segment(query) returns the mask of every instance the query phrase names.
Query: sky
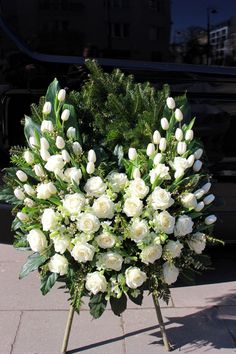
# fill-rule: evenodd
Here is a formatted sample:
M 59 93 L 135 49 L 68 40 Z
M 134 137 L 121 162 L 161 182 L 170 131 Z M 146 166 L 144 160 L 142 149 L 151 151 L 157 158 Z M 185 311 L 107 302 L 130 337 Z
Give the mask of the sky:
M 210 7 L 216 9 L 217 13 L 211 15 L 211 24 L 215 24 L 223 21 L 228 19 L 232 16 L 236 16 L 236 0 L 172 0 L 172 23 L 173 21 L 172 30 L 172 37 L 175 31 L 180 31 L 190 26 L 201 26 L 206 28 L 207 18 L 207 8 Z

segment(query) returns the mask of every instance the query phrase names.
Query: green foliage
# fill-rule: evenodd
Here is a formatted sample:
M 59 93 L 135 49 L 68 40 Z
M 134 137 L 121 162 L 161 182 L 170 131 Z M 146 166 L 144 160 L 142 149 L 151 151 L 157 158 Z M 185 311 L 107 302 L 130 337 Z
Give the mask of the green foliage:
M 126 310 L 127 306 L 127 297 L 125 293 L 122 293 L 121 297 L 119 298 L 112 297 L 110 298 L 110 302 L 112 310 L 115 315 L 120 316 L 122 312 L 124 312 Z
M 38 253 L 34 253 L 28 257 L 27 261 L 23 266 L 19 276 L 19 279 L 21 279 L 28 275 L 31 272 L 36 270 L 45 262 L 47 258 L 43 255 L 41 255 Z
M 105 294 L 103 293 L 99 293 L 95 295 L 91 295 L 89 303 L 90 313 L 95 319 L 100 317 L 106 309 L 107 301 L 105 298 Z
M 41 285 L 40 289 L 43 295 L 46 295 L 51 289 L 54 285 L 58 277 L 58 274 L 56 273 L 47 273 L 41 277 Z

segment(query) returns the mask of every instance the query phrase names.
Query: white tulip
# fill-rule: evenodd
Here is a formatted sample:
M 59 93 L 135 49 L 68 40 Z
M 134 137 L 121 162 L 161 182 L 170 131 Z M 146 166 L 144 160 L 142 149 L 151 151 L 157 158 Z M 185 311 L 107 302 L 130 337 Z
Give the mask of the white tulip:
M 59 154 L 54 155 L 50 156 L 45 166 L 46 169 L 51 172 L 56 172 L 54 171 L 60 170 L 64 167 L 65 163 L 62 156 Z
M 67 121 L 69 119 L 70 113 L 69 109 L 65 109 L 65 111 L 64 109 L 61 115 L 61 120 L 63 121 Z
M 204 204 L 207 205 L 211 204 L 215 199 L 215 196 L 212 194 L 211 194 L 207 196 L 203 199 Z
M 37 139 L 33 136 L 32 135 L 29 139 L 29 145 L 33 148 L 40 146 L 39 145 Z
M 44 177 L 45 175 L 45 173 L 41 165 L 39 164 L 35 164 L 33 168 L 35 173 L 37 177 Z
M 27 174 L 21 170 L 18 170 L 16 173 L 17 178 L 22 182 L 26 182 L 28 178 Z
M 205 191 L 204 190 L 200 188 L 199 190 L 198 188 L 198 190 L 194 192 L 195 197 L 198 199 L 202 198 L 202 197 L 205 193 Z
M 131 161 L 134 161 L 137 157 L 137 153 L 136 149 L 131 147 L 132 148 L 129 148 L 128 152 L 128 156 Z
M 182 141 L 183 139 L 183 133 L 182 129 L 178 128 L 177 128 L 175 132 L 175 137 L 177 141 Z
M 147 156 L 149 156 L 149 157 L 153 155 L 155 151 L 155 145 L 153 143 L 149 143 L 147 147 L 146 152 Z
M 166 100 L 167 107 L 170 109 L 174 109 L 175 107 L 175 101 L 172 97 L 168 97 Z
M 50 157 L 50 152 L 49 154 L 48 150 L 44 149 L 40 149 L 40 154 L 41 158 L 45 161 L 49 161 L 48 160 Z
M 182 155 L 186 152 L 187 146 L 185 142 L 178 142 L 177 147 L 177 153 L 180 155 Z
M 195 159 L 198 160 L 200 159 L 203 153 L 203 149 L 200 148 L 198 149 L 194 152 Z
M 18 212 L 17 215 L 17 217 L 20 221 L 25 222 L 29 220 L 29 218 L 27 214 L 22 212 Z
M 155 144 L 159 144 L 160 142 L 161 136 L 158 130 L 156 130 L 155 132 L 154 130 L 153 137 L 153 143 Z
M 42 109 L 43 114 L 47 115 L 51 113 L 52 107 L 51 102 L 48 101 L 44 103 L 43 110 Z
M 56 141 L 56 147 L 59 149 L 63 149 L 65 147 L 65 143 L 64 139 L 60 136 L 57 136 Z
M 24 152 L 24 158 L 27 163 L 31 165 L 34 161 L 34 156 L 31 152 L 27 150 L 27 151 Z
M 66 163 L 70 162 L 71 159 L 69 154 L 67 150 L 62 150 L 61 153 L 63 159 Z
M 141 174 L 139 168 L 135 168 L 133 171 L 133 175 L 132 173 L 134 179 L 140 178 L 141 176 Z
M 178 169 L 176 170 L 174 175 L 175 179 L 181 178 L 184 174 L 184 170 L 182 169 Z
M 178 107 L 175 111 L 175 117 L 176 121 L 181 122 L 183 119 L 183 113 L 182 112 Z
M 34 189 L 31 185 L 27 184 L 26 184 L 22 187 L 24 187 L 24 190 L 28 195 L 33 196 L 35 194 L 35 190 Z
M 30 208 L 34 206 L 35 204 L 33 200 L 29 198 L 25 198 L 24 200 L 24 204 L 28 207 Z
M 79 142 L 75 141 L 74 143 L 73 141 L 72 148 L 72 149 L 75 155 L 77 156 L 81 154 L 82 152 L 83 151 L 81 146 Z
M 21 188 L 19 187 L 18 187 L 14 190 L 14 194 L 16 198 L 20 200 L 24 200 L 25 199 L 25 195 Z
M 74 139 L 76 135 L 76 129 L 73 127 L 69 127 L 67 131 L 67 135 L 68 139 Z
M 89 174 L 93 174 L 95 170 L 95 166 L 93 162 L 88 162 L 86 168 L 87 173 Z
M 200 160 L 196 160 L 194 163 L 193 168 L 194 171 L 196 172 L 200 171 L 200 170 L 202 167 L 202 162 Z
M 193 153 L 192 155 L 190 155 L 187 159 L 187 161 L 189 165 L 189 167 L 192 167 L 194 163 L 195 159 L 195 157 Z
M 205 206 L 203 201 L 202 201 L 198 203 L 195 209 L 196 212 L 200 212 L 204 207 Z
M 66 90 L 64 89 L 60 89 L 58 93 L 58 97 L 57 95 L 58 101 L 62 102 L 65 101 L 66 94 Z
M 45 137 L 41 137 L 40 140 L 40 148 L 43 149 L 48 150 L 49 148 L 49 144 L 46 138 Z
M 207 192 L 208 193 L 211 187 L 211 183 L 209 182 L 207 183 L 201 187 L 203 189 L 206 195 Z
M 184 207 L 188 209 L 195 209 L 197 206 L 197 200 L 194 194 L 192 193 L 188 193 L 184 194 L 181 198 L 181 202 Z
M 205 223 L 206 225 L 210 225 L 216 222 L 217 218 L 215 215 L 209 215 L 209 216 L 205 218 Z
M 160 151 L 163 152 L 166 150 L 167 142 L 165 138 L 161 138 L 160 140 L 159 147 Z
M 41 132 L 52 132 L 54 128 L 53 129 L 53 125 L 52 121 L 48 120 L 43 120 L 41 124 Z
M 164 116 L 161 120 L 161 126 L 163 130 L 168 130 L 169 128 L 169 122 L 168 121 Z
M 190 129 L 186 131 L 185 136 L 185 140 L 189 141 L 193 140 L 194 135 L 193 130 Z
M 91 149 L 90 151 L 89 149 L 88 156 L 88 161 L 94 163 L 96 162 L 96 155 L 95 151 Z
M 161 153 L 157 153 L 154 158 L 153 161 L 154 165 L 158 165 L 161 161 L 163 156 L 162 155 Z

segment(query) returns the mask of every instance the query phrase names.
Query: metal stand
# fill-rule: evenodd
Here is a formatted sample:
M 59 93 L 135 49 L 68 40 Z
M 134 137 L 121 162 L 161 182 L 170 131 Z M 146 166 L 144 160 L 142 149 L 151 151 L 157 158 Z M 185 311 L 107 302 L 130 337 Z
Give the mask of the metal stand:
M 157 294 L 153 294 L 153 299 L 157 316 L 162 337 L 165 348 L 167 351 L 171 351 L 172 348 L 167 336 L 164 323 L 163 320 L 159 303 Z M 72 325 L 75 310 L 74 310 L 72 306 L 70 306 L 68 316 L 67 322 L 65 330 L 63 342 L 62 346 L 61 351 L 62 354 L 66 354 L 69 340 L 70 333 Z

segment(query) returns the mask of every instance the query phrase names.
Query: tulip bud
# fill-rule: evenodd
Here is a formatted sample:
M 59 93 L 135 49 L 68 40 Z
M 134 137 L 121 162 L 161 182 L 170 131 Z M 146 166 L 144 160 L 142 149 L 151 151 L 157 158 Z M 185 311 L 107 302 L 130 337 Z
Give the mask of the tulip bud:
M 23 186 L 25 191 L 28 195 L 33 196 L 35 194 L 35 190 L 34 189 L 31 185 L 27 184 L 26 184 Z
M 60 102 L 66 101 L 65 100 L 66 94 L 66 90 L 64 89 L 60 89 L 58 93 L 58 96 L 57 97 Z
M 158 130 L 156 130 L 155 132 L 154 130 L 153 137 L 153 143 L 155 144 L 159 144 L 160 142 L 161 136 Z
M 195 159 L 198 160 L 200 159 L 203 153 L 203 149 L 200 148 L 194 152 Z
M 187 160 L 189 167 L 192 167 L 194 163 L 195 159 L 194 155 L 193 154 L 191 155 L 187 158 Z
M 202 201 L 198 203 L 195 209 L 196 212 L 200 212 L 204 207 L 205 206 L 203 201 Z
M 62 150 L 61 154 L 63 159 L 66 163 L 70 162 L 71 159 L 69 153 L 68 154 L 67 150 Z
M 211 194 L 207 196 L 203 199 L 204 204 L 207 205 L 211 204 L 215 199 L 215 196 L 212 194 Z
M 176 170 L 174 175 L 175 179 L 181 178 L 184 174 L 184 169 L 181 168 Z
M 185 142 L 178 142 L 177 147 L 177 152 L 179 155 L 183 155 L 186 151 L 187 147 Z
M 63 121 L 67 121 L 69 118 L 70 114 L 70 110 L 69 109 L 65 109 L 65 111 L 64 109 L 61 115 L 61 120 Z
M 159 147 L 160 151 L 162 152 L 166 150 L 167 142 L 165 138 L 161 138 L 160 140 Z
M 16 173 L 17 178 L 22 182 L 23 182 L 27 181 L 28 177 L 25 172 L 24 172 L 20 170 L 19 169 Z
M 41 124 L 41 132 L 47 132 L 45 131 L 52 132 L 53 130 L 53 125 L 52 121 L 48 120 L 43 120 Z
M 193 166 L 193 170 L 196 172 L 200 171 L 200 170 L 202 167 L 202 162 L 200 160 L 196 160 Z
M 41 149 L 43 149 L 48 150 L 49 148 L 49 144 L 46 138 L 45 137 L 41 137 L 40 140 L 40 145 Z
M 167 107 L 170 109 L 174 109 L 175 107 L 175 101 L 172 97 L 168 97 L 166 100 Z
M 168 130 L 169 128 L 169 123 L 167 119 L 166 118 L 162 118 L 161 121 L 161 126 L 163 130 Z
M 45 102 L 43 108 L 42 113 L 43 111 L 43 114 L 47 115 L 51 113 L 52 107 L 51 102 L 47 101 L 49 102 Z
M 128 152 L 128 156 L 131 161 L 135 160 L 137 157 L 137 152 L 135 148 L 129 148 Z
M 210 225 L 216 222 L 217 218 L 215 215 L 210 215 L 205 218 L 205 223 L 206 225 Z
M 50 155 L 51 154 L 47 151 L 49 150 L 44 149 L 40 149 L 40 155 L 43 160 L 46 161 L 49 159 Z
M 95 151 L 91 149 L 90 151 L 89 149 L 88 156 L 88 161 L 91 162 L 95 163 L 96 161 L 96 155 Z
M 175 137 L 177 141 L 182 141 L 183 137 L 183 133 L 182 129 L 178 128 L 177 128 L 175 132 Z
M 190 129 L 186 131 L 185 136 L 185 140 L 189 141 L 193 140 L 194 135 L 193 130 Z
M 74 139 L 76 134 L 76 129 L 73 127 L 69 127 L 67 131 L 67 135 L 68 139 Z
M 149 143 L 147 147 L 146 152 L 147 156 L 149 156 L 149 157 L 153 155 L 155 151 L 155 145 L 153 143 Z
M 60 136 L 57 136 L 56 141 L 56 147 L 59 149 L 63 149 L 65 147 L 65 143 L 64 139 Z
M 38 147 L 38 142 L 36 138 L 32 136 L 32 137 L 29 138 L 29 143 L 32 148 Z
M 14 190 L 14 194 L 16 198 L 20 200 L 24 200 L 25 199 L 25 195 L 23 191 L 22 191 L 20 187 L 18 187 Z
M 39 164 L 34 165 L 34 169 L 33 167 L 35 173 L 37 177 L 44 177 L 45 175 L 45 173 L 41 165 Z
M 154 165 L 157 165 L 161 162 L 162 158 L 162 154 L 161 153 L 157 153 L 154 158 L 153 161 Z
M 24 222 L 29 220 L 29 218 L 27 214 L 22 212 L 18 212 L 17 214 L 17 218 L 21 221 Z
M 29 164 L 31 165 L 34 161 L 34 155 L 29 151 L 25 151 L 23 156 L 24 156 L 25 161 Z
M 178 107 L 175 111 L 175 117 L 176 121 L 181 122 L 183 119 L 183 113 L 182 112 Z
M 194 192 L 194 194 L 198 200 L 199 199 L 202 198 L 205 193 L 203 189 L 198 189 L 198 190 Z
M 207 191 L 209 191 L 211 187 L 211 183 L 209 182 L 207 183 L 206 184 L 202 186 L 203 191 L 204 189 L 205 194 L 209 192 Z
M 35 204 L 33 200 L 29 198 L 25 198 L 24 200 L 24 204 L 28 207 L 33 207 Z
M 141 174 L 139 168 L 135 168 L 133 171 L 133 177 L 134 179 L 142 177 L 141 176 Z
M 78 143 L 77 141 L 73 143 L 72 146 L 73 151 L 75 155 L 80 155 L 82 152 L 82 148 L 79 142 Z
M 86 170 L 88 174 L 90 174 L 94 173 L 95 169 L 95 166 L 93 162 L 88 162 L 87 167 L 86 165 Z

